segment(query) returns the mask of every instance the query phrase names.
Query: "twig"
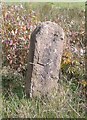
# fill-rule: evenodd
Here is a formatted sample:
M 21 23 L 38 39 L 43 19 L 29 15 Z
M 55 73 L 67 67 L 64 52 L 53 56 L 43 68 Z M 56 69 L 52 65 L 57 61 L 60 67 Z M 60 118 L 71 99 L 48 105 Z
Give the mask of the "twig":
M 72 110 L 79 116 L 81 115 L 68 103 Z

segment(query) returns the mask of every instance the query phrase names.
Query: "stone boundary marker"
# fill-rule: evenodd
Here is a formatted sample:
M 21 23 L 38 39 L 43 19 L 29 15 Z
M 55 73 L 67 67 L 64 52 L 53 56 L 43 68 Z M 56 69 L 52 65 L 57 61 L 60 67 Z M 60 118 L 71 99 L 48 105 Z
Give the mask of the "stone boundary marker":
M 25 85 L 26 93 L 27 97 L 33 97 L 41 95 L 44 96 L 49 96 L 51 92 L 58 89 L 58 85 L 59 73 L 61 63 L 61 59 L 63 51 L 64 43 L 64 32 L 62 28 L 55 23 L 54 22 L 46 21 L 47 22 L 43 22 L 37 26 L 35 30 L 32 32 L 30 42 L 30 46 L 28 58 L 28 62 L 26 78 L 25 83 L 27 84 Z

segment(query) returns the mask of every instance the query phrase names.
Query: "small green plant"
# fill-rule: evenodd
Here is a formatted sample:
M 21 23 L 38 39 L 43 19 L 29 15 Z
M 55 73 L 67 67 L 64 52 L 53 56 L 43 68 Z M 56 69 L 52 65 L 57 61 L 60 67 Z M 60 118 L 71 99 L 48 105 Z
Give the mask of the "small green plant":
M 10 94 L 12 92 L 16 94 L 17 94 L 17 96 L 21 98 L 23 96 L 24 86 L 23 76 L 16 71 L 15 71 L 9 67 L 3 67 L 2 72 L 2 86 L 4 97 L 5 95 L 8 99 L 8 94 Z

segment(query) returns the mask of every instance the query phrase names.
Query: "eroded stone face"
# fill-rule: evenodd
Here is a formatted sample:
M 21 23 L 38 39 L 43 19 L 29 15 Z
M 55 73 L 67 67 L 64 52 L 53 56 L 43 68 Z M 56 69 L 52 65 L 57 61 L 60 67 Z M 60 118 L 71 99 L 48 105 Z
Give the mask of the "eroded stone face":
M 64 36 L 64 32 L 62 28 L 55 23 L 48 21 L 46 22 L 44 22 L 37 26 L 33 33 L 32 32 L 30 47 L 31 45 L 30 49 L 32 49 L 29 53 L 29 66 L 32 66 L 32 70 L 30 71 L 32 75 L 30 79 L 31 79 L 31 86 L 30 91 L 32 96 L 38 96 L 40 94 L 44 96 L 46 95 L 48 95 L 48 97 L 53 90 L 57 90 L 58 88 L 59 71 L 60 67 L 62 54 L 63 52 Z M 32 57 L 33 56 L 32 60 L 30 57 L 30 56 Z M 27 85 L 28 83 L 28 78 L 27 80 Z M 29 87 L 28 85 L 27 87 Z

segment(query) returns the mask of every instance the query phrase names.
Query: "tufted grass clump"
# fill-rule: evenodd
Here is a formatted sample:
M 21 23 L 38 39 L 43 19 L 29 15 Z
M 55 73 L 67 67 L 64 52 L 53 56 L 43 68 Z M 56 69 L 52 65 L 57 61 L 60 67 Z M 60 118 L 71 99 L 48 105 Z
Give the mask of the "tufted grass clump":
M 85 96 L 80 94 L 81 88 L 77 87 L 72 93 L 71 86 L 72 83 L 70 81 L 67 85 L 66 83 L 62 85 L 63 84 L 59 83 L 59 88 L 58 93 L 52 93 L 52 94 L 51 98 L 45 99 L 47 98 L 41 98 L 39 95 L 37 98 L 27 99 L 25 95 L 21 98 L 11 92 L 11 94 L 10 92 L 7 100 L 3 95 L 3 104 L 2 117 L 5 118 L 84 118 L 86 117 L 85 112 Z

